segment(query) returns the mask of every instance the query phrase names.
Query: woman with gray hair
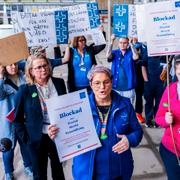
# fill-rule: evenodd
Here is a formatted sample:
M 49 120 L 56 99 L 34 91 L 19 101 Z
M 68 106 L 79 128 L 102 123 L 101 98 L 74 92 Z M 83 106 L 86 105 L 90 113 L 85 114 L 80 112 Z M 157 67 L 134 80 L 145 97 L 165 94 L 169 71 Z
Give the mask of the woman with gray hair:
M 73 160 L 73 174 L 74 180 L 119 180 L 121 179 L 126 180 L 130 180 L 132 175 L 133 169 L 133 161 L 131 152 L 130 148 L 138 145 L 141 141 L 143 132 L 141 127 L 137 119 L 133 108 L 130 102 L 127 98 L 121 96 L 116 92 L 112 90 L 112 79 L 111 70 L 101 65 L 97 65 L 92 67 L 88 74 L 88 78 L 93 92 L 89 96 L 91 109 L 92 111 L 94 123 L 98 135 L 102 145 L 101 147 L 95 150 L 92 150 L 76 157 Z M 49 136 L 53 139 L 57 135 L 58 131 L 55 125 L 51 125 L 48 128 L 48 132 Z
M 47 111 L 46 100 L 52 97 L 65 94 L 66 92 L 65 84 L 63 79 L 57 78 L 52 77 L 52 72 L 51 67 L 48 60 L 45 56 L 39 54 L 36 56 L 32 55 L 28 58 L 26 66 L 26 76 L 27 84 L 20 86 L 19 90 L 16 96 L 16 112 L 15 123 L 17 131 L 21 137 L 21 141 L 27 144 L 29 148 L 32 165 L 34 180 L 47 180 L 47 167 L 48 157 L 50 158 L 51 162 L 52 176 L 53 180 L 63 180 L 64 176 L 62 166 L 59 160 L 55 144 L 49 137 L 47 134 L 47 128 L 50 123 L 49 117 Z M 21 119 L 21 121 L 18 120 Z

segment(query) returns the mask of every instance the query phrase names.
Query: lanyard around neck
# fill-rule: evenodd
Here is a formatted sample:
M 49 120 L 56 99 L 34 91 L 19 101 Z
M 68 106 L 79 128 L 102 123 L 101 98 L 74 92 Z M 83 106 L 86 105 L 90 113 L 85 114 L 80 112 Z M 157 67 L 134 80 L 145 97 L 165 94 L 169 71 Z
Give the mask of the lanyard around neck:
M 110 105 L 107 112 L 108 113 L 103 114 L 99 109 L 97 106 L 97 108 L 99 117 L 101 124 L 101 132 L 100 139 L 103 140 L 107 139 L 108 137 L 106 133 L 107 122 L 109 114 L 111 107 Z

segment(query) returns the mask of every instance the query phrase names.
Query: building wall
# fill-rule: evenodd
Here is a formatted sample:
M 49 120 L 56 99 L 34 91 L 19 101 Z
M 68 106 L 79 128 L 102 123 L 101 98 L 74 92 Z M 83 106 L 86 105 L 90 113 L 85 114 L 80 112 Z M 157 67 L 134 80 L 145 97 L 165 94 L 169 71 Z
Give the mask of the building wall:
M 99 8 L 100 9 L 108 9 L 108 0 L 97 0 Z M 133 0 L 111 0 L 111 4 L 113 5 L 114 4 L 122 4 L 120 3 L 128 4 L 132 4 L 133 2 Z

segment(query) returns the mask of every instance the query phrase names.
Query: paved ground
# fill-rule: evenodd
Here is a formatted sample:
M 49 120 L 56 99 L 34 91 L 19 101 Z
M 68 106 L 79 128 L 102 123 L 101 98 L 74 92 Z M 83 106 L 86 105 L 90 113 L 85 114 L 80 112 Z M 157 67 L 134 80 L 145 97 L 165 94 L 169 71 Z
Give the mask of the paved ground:
M 159 128 L 157 129 L 144 128 L 144 135 L 143 139 L 141 143 L 138 147 L 133 149 L 133 154 L 135 163 L 135 167 L 132 180 L 165 180 L 167 179 L 163 168 L 161 160 L 159 155 L 158 148 L 163 131 L 164 130 Z M 24 175 L 22 162 L 19 151 L 19 147 L 17 146 L 15 153 L 15 157 L 14 162 L 15 171 L 14 173 L 17 180 L 28 180 L 28 176 L 27 178 L 25 174 Z M 66 176 L 66 180 L 72 180 L 71 169 L 71 161 L 69 161 L 65 163 L 64 168 Z M 2 163 L 1 154 L 0 156 L 0 180 L 4 180 L 4 176 Z M 50 170 L 48 167 L 48 173 L 49 177 L 48 180 L 51 180 L 50 175 Z

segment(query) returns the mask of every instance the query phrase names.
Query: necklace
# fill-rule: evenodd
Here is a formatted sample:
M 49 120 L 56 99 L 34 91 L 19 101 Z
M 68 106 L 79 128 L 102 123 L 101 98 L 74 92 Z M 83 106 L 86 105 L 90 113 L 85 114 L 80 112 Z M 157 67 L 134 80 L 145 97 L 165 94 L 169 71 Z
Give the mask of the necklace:
M 98 107 L 97 108 L 99 117 L 101 124 L 101 132 L 100 139 L 103 140 L 107 139 L 108 137 L 108 135 L 106 133 L 107 122 L 109 114 L 111 107 L 112 106 L 109 106 L 107 112 L 106 113 L 102 113 Z

